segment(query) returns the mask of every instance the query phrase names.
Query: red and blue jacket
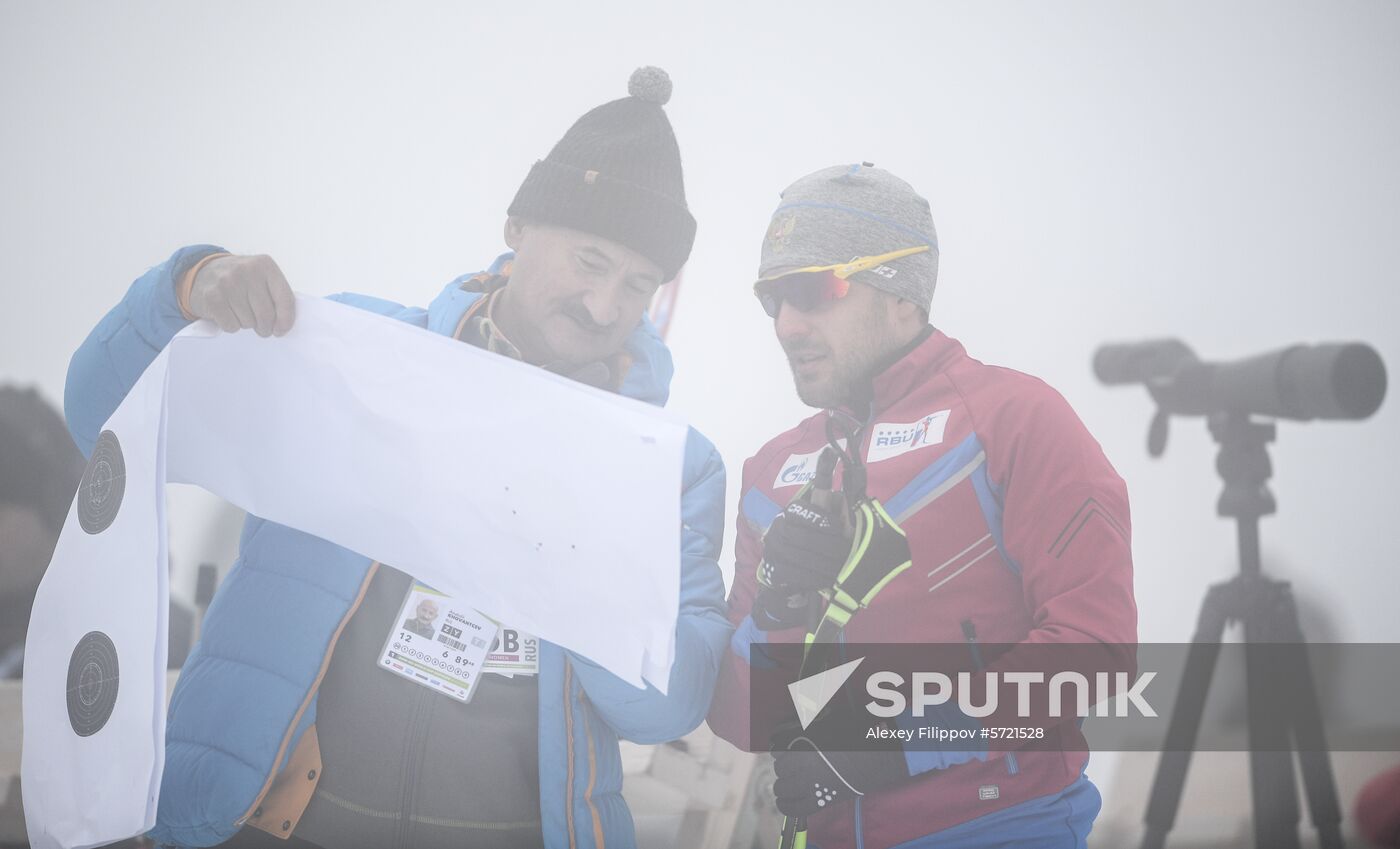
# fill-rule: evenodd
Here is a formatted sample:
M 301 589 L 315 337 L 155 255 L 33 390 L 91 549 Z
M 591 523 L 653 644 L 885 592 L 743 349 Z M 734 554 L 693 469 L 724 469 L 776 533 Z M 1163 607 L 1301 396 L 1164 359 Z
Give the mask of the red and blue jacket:
M 1014 644 L 988 670 L 1049 644 L 1073 643 L 1101 647 L 1108 665 L 1131 667 L 1137 632 L 1126 486 L 1063 396 L 1035 377 L 973 360 L 958 342 L 935 329 L 873 380 L 870 412 L 854 448 L 866 462 L 868 495 L 881 501 L 907 534 L 913 563 L 852 618 L 843 635 L 848 643 L 950 643 Z M 939 768 L 923 753 L 910 750 L 906 755 L 912 778 L 891 788 L 821 812 L 808 820 L 810 840 L 826 849 L 897 846 L 999 812 L 1010 816 L 1065 793 L 1083 779 L 1086 751 L 1019 751 Z M 749 660 L 755 642 L 801 643 L 803 630 L 759 632 L 750 618 L 764 531 L 812 475 L 827 438 L 827 410 L 770 441 L 744 464 L 729 619 L 737 626 L 709 715 L 711 728 L 743 749 L 766 750 L 766 734 L 750 727 Z

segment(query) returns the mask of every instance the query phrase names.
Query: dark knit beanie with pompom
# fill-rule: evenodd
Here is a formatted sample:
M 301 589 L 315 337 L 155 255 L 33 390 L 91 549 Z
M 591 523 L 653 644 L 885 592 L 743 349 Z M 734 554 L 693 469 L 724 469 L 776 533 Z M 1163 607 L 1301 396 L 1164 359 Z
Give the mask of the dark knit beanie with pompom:
M 672 84 L 665 70 L 644 66 L 633 73 L 628 83 L 629 96 L 600 105 L 580 117 L 544 159 L 536 161 L 507 211 L 510 216 L 521 216 L 598 235 L 631 248 L 659 265 L 668 281 L 675 276 L 690 254 L 697 226 L 686 205 L 680 156 L 674 133 L 662 106 L 670 99 Z

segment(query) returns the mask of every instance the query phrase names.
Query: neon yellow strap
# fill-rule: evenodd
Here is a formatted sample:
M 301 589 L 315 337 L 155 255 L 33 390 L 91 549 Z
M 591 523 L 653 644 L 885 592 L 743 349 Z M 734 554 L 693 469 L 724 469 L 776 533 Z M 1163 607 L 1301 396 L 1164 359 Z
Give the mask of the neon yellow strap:
M 816 628 L 805 635 L 804 646 L 810 647 L 821 635 L 824 642 L 831 641 L 849 622 L 855 613 L 868 605 L 888 583 L 912 565 L 912 560 L 906 560 L 890 570 L 861 598 L 857 599 L 845 590 L 843 584 L 859 568 L 871 542 L 877 519 L 902 536 L 907 536 L 878 500 L 871 500 L 860 504 L 857 509 L 855 538 L 849 558 L 843 567 L 834 586 L 821 594 L 829 601 Z
M 873 512 L 877 512 L 887 525 L 902 536 L 908 536 L 904 531 L 889 514 L 883 504 L 877 500 L 871 500 L 866 504 Z
M 834 605 L 838 605 L 843 608 L 848 612 L 852 613 L 862 606 L 863 602 L 852 597 L 839 587 L 834 588 L 830 603 Z
M 857 507 L 856 518 L 856 524 L 852 547 L 846 562 L 838 574 L 835 584 L 838 588 L 858 567 L 866 552 L 873 536 L 873 517 L 869 502 L 863 502 Z
M 912 560 L 907 560 L 885 575 L 885 577 L 875 584 L 867 595 L 860 603 L 861 607 L 867 606 L 880 591 L 894 578 L 912 565 Z
M 881 580 L 877 582 L 860 602 L 861 606 L 868 605 L 873 598 L 894 578 L 912 565 L 912 560 L 906 560 L 886 574 Z M 883 504 L 878 501 L 873 501 L 867 506 L 878 515 L 888 527 L 907 539 L 907 535 L 903 530 L 888 513 Z
M 848 624 L 854 611 L 843 608 L 833 604 L 823 614 L 824 618 L 834 622 L 840 627 L 843 628 Z

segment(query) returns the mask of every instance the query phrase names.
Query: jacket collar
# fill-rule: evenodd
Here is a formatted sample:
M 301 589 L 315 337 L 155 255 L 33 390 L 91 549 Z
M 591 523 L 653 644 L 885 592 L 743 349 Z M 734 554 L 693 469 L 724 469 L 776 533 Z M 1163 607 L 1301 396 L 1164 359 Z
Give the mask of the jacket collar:
M 881 369 L 871 378 L 864 403 L 857 401 L 853 406 L 841 408 L 843 412 L 859 421 L 870 420 L 915 391 L 933 377 L 967 354 L 961 343 L 930 325 L 906 348 L 894 354 L 892 362 Z

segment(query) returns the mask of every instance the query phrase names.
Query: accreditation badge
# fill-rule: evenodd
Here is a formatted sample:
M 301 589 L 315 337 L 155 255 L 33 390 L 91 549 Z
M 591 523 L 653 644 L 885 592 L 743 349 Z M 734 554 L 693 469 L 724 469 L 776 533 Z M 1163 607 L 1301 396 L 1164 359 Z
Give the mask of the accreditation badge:
M 424 584 L 415 582 L 407 594 L 387 639 L 379 661 L 381 668 L 463 702 L 470 701 L 480 680 L 487 657 L 499 629 L 495 621 Z
M 484 668 L 486 672 L 512 677 L 517 674 L 528 675 L 537 673 L 539 662 L 539 643 L 535 636 L 521 630 L 502 626 L 486 658 Z

